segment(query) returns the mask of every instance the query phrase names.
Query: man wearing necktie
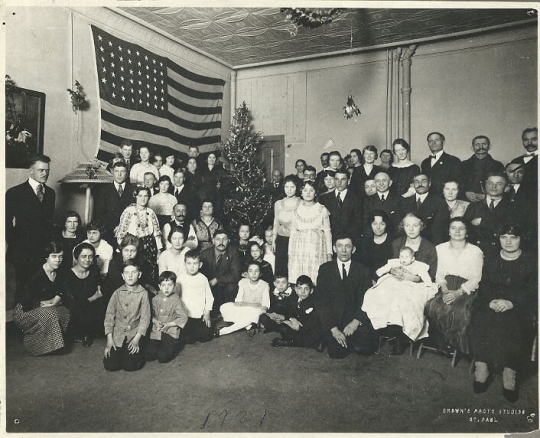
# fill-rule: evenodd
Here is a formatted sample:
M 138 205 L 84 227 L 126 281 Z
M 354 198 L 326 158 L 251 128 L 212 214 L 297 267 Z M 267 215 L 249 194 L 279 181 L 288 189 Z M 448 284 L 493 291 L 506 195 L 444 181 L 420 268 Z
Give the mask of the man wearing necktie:
M 7 249 L 6 260 L 14 265 L 15 270 L 16 290 L 16 303 L 20 297 L 28 278 L 37 270 L 44 260 L 44 248 L 53 236 L 52 221 L 55 208 L 55 191 L 46 185 L 50 171 L 50 158 L 43 155 L 35 155 L 30 158 L 29 178 L 26 182 L 8 189 L 5 196 L 6 206 L 6 237 Z
M 114 236 L 114 229 L 118 226 L 122 212 L 134 201 L 133 195 L 134 187 L 127 179 L 128 172 L 127 165 L 124 161 L 118 161 L 112 166 L 113 183 L 104 185 L 100 189 L 95 205 L 95 218 L 100 219 L 105 227 L 105 231 L 102 237 L 115 248 L 118 244 L 117 240 Z
M 500 250 L 498 231 L 501 226 L 507 222 L 517 222 L 521 221 L 514 209 L 510 200 L 504 195 L 507 184 L 507 179 L 505 174 L 501 173 L 492 173 L 487 178 L 485 183 L 486 193 L 486 199 L 471 203 L 468 207 L 464 216 L 472 225 L 469 230 L 470 242 L 480 247 L 486 256 L 489 254 L 494 254 Z
M 422 231 L 422 236 L 429 240 L 434 246 L 447 240 L 450 215 L 446 202 L 441 198 L 429 192 L 431 184 L 430 179 L 425 174 L 419 174 L 414 177 L 413 184 L 415 191 L 415 196 L 408 197 L 403 199 L 404 213 L 413 213 L 423 221 L 425 227 Z
M 444 135 L 438 132 L 433 132 L 427 135 L 428 146 L 431 152 L 430 156 L 422 161 L 421 166 L 422 173 L 430 178 L 431 184 L 430 192 L 438 196 L 443 197 L 442 192 L 445 182 L 451 180 L 459 183 L 463 182 L 461 163 L 460 159 L 454 156 L 448 154 L 444 151 L 445 139 Z
M 363 201 L 358 195 L 350 190 L 349 183 L 350 174 L 345 170 L 341 169 L 336 172 L 334 177 L 336 189 L 321 195 L 319 202 L 327 208 L 330 214 L 331 231 L 333 236 L 345 232 L 352 236 L 354 245 L 358 245 L 361 237 L 363 216 Z
M 120 145 L 120 153 L 122 154 L 125 164 L 126 162 L 128 175 L 133 163 L 132 162 L 132 157 L 133 147 L 132 142 L 128 139 L 123 139 Z
M 341 232 L 336 237 L 334 248 L 337 258 L 320 266 L 317 279 L 317 309 L 320 309 L 320 317 L 323 333 L 323 346 L 327 348 L 329 357 L 333 359 L 341 359 L 353 352 L 363 355 L 370 355 L 376 350 L 376 336 L 368 317 L 361 309 L 365 292 L 372 286 L 369 272 L 367 268 L 351 259 L 352 255 L 355 250 L 351 236 Z

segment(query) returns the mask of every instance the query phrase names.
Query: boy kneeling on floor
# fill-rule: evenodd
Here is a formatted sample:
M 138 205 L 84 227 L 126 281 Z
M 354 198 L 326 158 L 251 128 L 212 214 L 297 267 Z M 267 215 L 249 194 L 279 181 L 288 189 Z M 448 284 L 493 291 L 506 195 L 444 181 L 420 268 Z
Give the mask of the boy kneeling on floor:
M 315 307 L 315 303 L 312 294 L 314 290 L 314 286 L 312 281 L 309 276 L 302 275 L 298 277 L 296 284 L 296 293 L 298 297 L 298 302 L 295 310 L 290 318 L 274 326 L 274 330 L 280 333 L 283 338 L 274 338 L 271 345 L 275 347 L 291 346 L 311 348 L 317 348 L 321 342 L 322 336 L 322 332 L 319 319 Z
M 124 264 L 122 275 L 125 284 L 117 289 L 111 296 L 107 309 L 104 324 L 107 341 L 103 361 L 105 369 L 109 371 L 117 371 L 121 369 L 128 371 L 135 371 L 141 369 L 145 363 L 145 359 L 139 344 L 150 324 L 151 314 L 148 292 L 138 283 L 141 276 L 141 270 L 138 262 L 133 259 L 128 259 Z
M 178 294 L 174 293 L 176 284 L 177 277 L 175 273 L 170 271 L 163 271 L 158 278 L 159 292 L 152 300 L 152 329 L 149 340 L 146 346 L 145 355 L 147 361 L 153 361 L 157 359 L 160 363 L 165 363 L 169 362 L 176 357 L 180 350 L 180 332 L 186 324 L 188 319 L 188 315 L 187 310 L 182 300 Z

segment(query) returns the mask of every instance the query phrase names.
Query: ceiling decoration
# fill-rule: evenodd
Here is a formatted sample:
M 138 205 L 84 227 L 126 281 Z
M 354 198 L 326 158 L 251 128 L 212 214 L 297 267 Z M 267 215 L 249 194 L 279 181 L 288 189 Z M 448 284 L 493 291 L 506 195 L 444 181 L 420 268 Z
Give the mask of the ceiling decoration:
M 198 8 L 126 7 L 121 9 L 124 14 L 133 16 L 219 60 L 234 67 L 263 62 L 275 62 L 303 56 L 328 54 L 350 49 L 351 29 L 354 43 L 352 49 L 365 48 L 429 37 L 449 35 L 458 32 L 467 31 L 531 19 L 531 11 L 524 9 L 343 9 L 330 23 L 315 29 L 299 27 L 296 36 L 290 36 L 291 22 L 278 8 Z

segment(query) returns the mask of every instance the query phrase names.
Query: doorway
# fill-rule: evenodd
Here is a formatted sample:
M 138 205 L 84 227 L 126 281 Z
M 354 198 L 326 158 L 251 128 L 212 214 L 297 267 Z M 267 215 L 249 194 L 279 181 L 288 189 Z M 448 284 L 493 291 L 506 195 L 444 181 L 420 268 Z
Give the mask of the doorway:
M 267 181 L 271 181 L 273 170 L 279 170 L 283 176 L 284 174 L 285 158 L 285 148 L 284 135 L 277 135 L 273 136 L 265 136 L 261 142 L 259 149 L 259 158 L 261 166 L 263 169 Z

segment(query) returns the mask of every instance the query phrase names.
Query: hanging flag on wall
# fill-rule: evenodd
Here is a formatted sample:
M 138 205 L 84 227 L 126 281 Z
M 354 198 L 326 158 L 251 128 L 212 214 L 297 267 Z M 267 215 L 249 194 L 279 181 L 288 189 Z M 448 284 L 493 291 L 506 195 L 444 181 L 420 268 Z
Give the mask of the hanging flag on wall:
M 101 111 L 101 130 L 100 143 L 97 158 L 103 161 L 110 160 L 124 138 L 132 140 L 137 147 L 144 145 L 149 146 L 153 152 L 164 152 L 168 149 L 187 154 L 188 146 L 197 145 L 202 153 L 216 150 L 221 140 L 221 121 L 224 80 L 194 73 L 166 58 L 155 54 L 139 46 L 120 39 L 92 25 L 99 87 Z

